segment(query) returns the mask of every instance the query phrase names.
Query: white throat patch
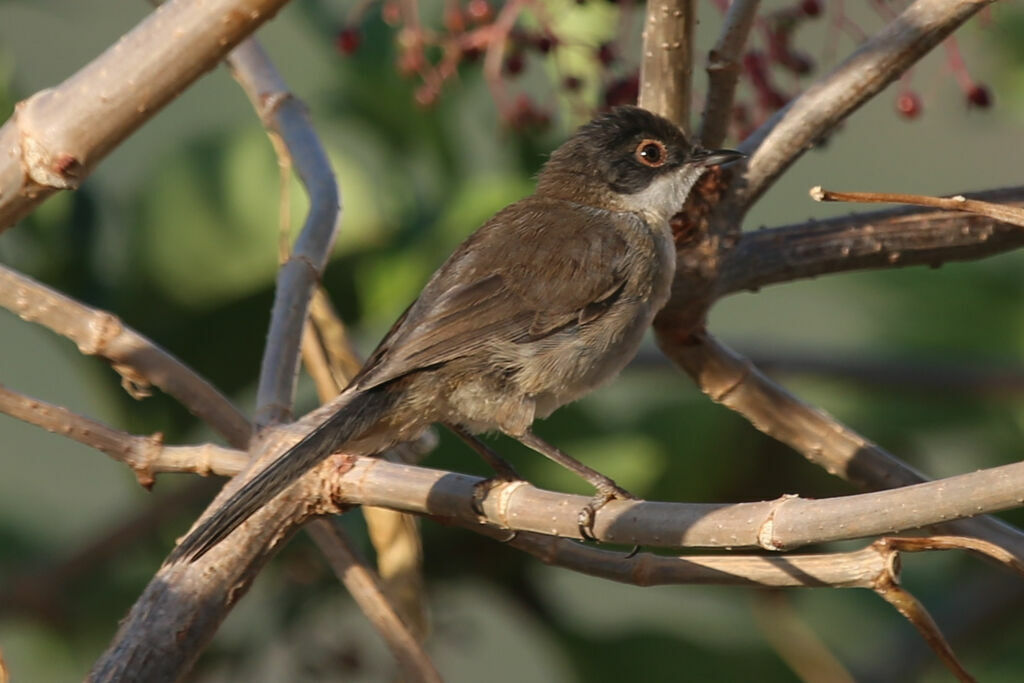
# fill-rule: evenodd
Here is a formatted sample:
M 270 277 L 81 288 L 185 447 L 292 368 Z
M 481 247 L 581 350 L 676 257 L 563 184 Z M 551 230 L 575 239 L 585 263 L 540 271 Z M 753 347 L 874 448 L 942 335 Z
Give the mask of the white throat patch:
M 660 221 L 667 221 L 673 215 L 682 209 L 683 204 L 690 190 L 707 168 L 702 166 L 685 165 L 675 172 L 656 178 L 647 188 L 634 194 L 622 195 L 621 200 L 625 210 L 653 217 Z

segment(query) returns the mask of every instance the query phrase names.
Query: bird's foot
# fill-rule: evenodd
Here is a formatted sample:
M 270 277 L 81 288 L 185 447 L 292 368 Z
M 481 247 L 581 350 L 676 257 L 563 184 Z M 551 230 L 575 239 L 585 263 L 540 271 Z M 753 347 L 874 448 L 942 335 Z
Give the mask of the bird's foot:
M 494 469 L 499 470 L 493 476 L 478 482 L 473 486 L 473 495 L 471 501 L 471 506 L 473 511 L 479 518 L 483 519 L 485 515 L 483 507 L 484 502 L 493 490 L 509 484 L 526 481 L 510 466 Z
M 584 540 L 598 541 L 594 533 L 594 524 L 596 520 L 596 513 L 609 502 L 613 500 L 637 500 L 637 497 L 620 487 L 610 479 L 598 486 L 598 493 L 579 511 L 577 519 L 579 532 Z

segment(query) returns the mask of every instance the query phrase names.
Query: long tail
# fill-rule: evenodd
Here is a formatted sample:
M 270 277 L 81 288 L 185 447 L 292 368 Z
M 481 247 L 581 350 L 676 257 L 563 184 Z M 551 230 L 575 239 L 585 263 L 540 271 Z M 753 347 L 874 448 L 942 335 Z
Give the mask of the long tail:
M 395 392 L 385 385 L 358 393 L 318 427 L 251 479 L 230 497 L 222 506 L 199 525 L 174 549 L 167 559 L 166 564 L 172 564 L 185 559 L 194 562 L 216 545 L 260 508 L 269 502 L 307 471 L 375 424 L 396 401 Z

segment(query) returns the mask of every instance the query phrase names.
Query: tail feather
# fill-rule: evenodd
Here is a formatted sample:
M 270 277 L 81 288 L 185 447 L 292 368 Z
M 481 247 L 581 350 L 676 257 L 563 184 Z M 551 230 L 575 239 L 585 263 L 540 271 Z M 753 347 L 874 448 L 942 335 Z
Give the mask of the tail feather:
M 384 385 L 357 394 L 324 422 L 246 483 L 184 539 L 169 556 L 165 564 L 171 564 L 184 560 L 195 561 L 216 545 L 259 509 L 269 502 L 314 466 L 372 427 L 394 403 L 393 393 Z

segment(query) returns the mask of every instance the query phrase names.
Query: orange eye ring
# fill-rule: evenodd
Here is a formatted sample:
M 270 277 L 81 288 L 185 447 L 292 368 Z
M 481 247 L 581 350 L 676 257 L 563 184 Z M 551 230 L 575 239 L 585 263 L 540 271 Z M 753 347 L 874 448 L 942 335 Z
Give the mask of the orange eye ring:
M 645 138 L 637 146 L 635 150 L 635 157 L 638 162 L 648 167 L 655 168 L 663 166 L 666 162 L 668 158 L 668 153 L 666 147 L 661 141 L 655 139 Z

